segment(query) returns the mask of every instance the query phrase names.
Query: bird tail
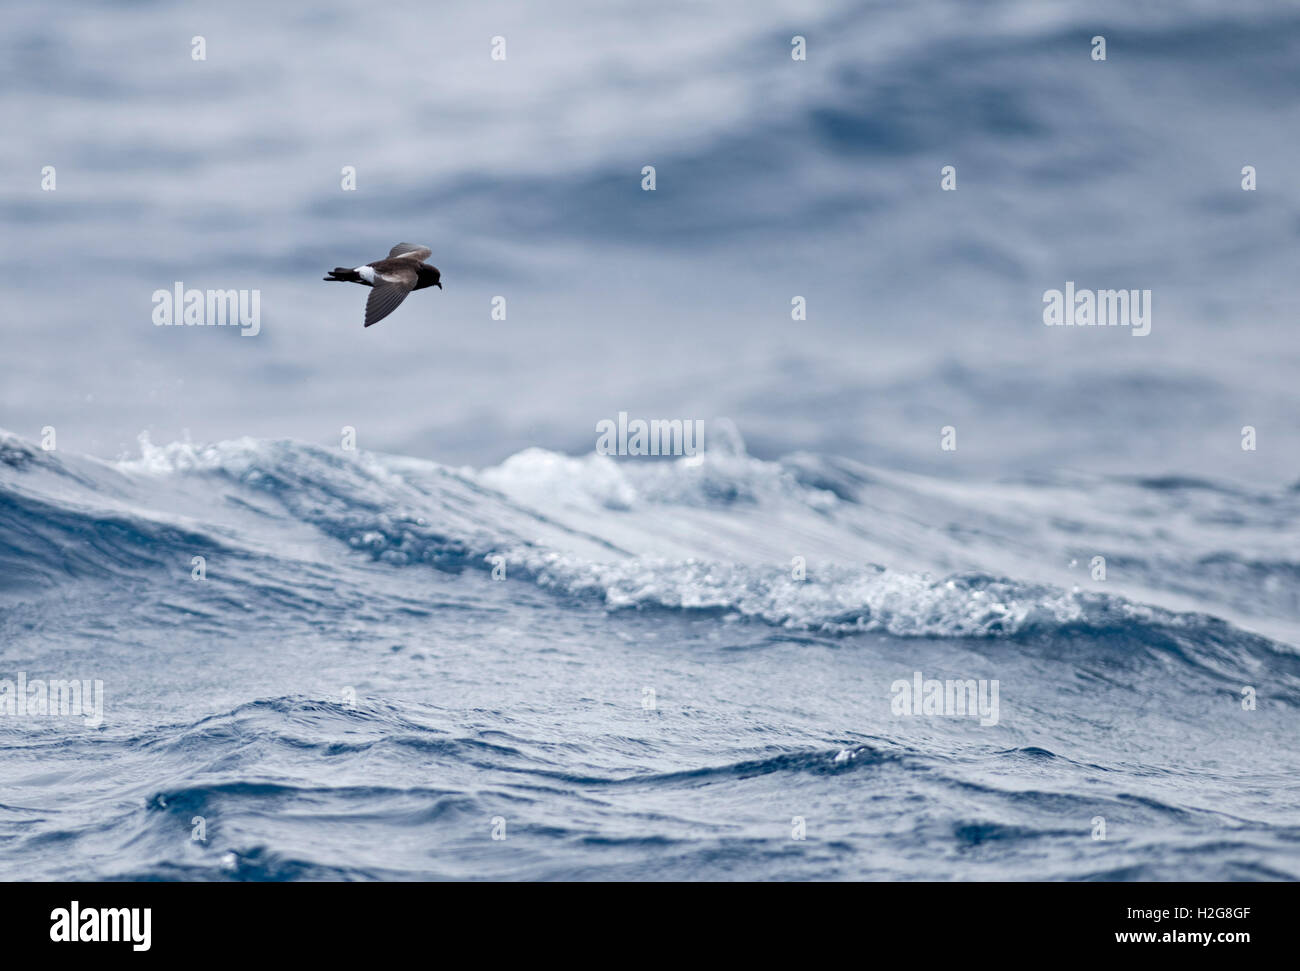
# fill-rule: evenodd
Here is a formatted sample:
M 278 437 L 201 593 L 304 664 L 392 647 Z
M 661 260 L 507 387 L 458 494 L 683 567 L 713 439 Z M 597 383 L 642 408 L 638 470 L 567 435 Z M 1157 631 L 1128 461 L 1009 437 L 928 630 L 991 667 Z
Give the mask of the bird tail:
M 322 279 L 329 281 L 360 282 L 360 276 L 355 270 L 341 267 L 337 267 L 333 270 L 328 272 L 330 274 Z

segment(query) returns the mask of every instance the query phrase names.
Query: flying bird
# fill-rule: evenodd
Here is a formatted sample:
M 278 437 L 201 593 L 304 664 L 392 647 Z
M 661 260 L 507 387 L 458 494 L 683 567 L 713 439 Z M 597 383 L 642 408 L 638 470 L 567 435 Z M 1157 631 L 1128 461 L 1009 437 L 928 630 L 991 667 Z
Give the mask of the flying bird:
M 436 286 L 441 289 L 440 270 L 422 261 L 432 254 L 429 248 L 408 243 L 400 243 L 391 248 L 388 258 L 350 269 L 336 266 L 323 280 L 353 282 L 374 288 L 367 299 L 364 326 L 369 327 L 394 311 L 411 291 Z

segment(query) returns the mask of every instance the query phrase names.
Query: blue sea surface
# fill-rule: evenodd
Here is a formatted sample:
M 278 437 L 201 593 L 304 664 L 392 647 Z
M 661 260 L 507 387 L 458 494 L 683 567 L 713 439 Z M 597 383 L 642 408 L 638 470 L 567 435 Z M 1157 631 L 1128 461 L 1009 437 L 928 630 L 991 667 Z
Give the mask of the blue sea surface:
M 22 877 L 309 879 L 1233 879 L 1294 878 L 1300 869 L 1295 712 L 1300 698 L 1294 551 L 1300 492 L 1241 493 L 1210 484 L 1075 477 L 971 487 L 806 455 L 773 464 L 745 455 L 733 434 L 724 448 L 658 465 L 530 449 L 480 472 L 413 459 L 248 439 L 211 446 L 145 446 L 142 459 L 115 464 L 45 452 L 11 436 L 0 450 L 0 590 L 7 673 L 103 680 L 104 719 L 5 718 L 0 829 L 8 875 Z M 923 678 L 997 681 L 995 720 L 898 713 L 893 685 Z M 1095 582 L 1084 559 L 1102 535 L 1114 573 Z M 1272 548 L 1272 556 L 1241 558 L 1238 548 Z
M 216 6 L 10 3 L 0 47 L 0 642 L 0 876 L 8 880 L 1292 880 L 1300 878 L 1300 454 L 1293 280 L 1300 211 L 1300 9 L 1292 4 L 1019 0 L 622 5 L 462 2 L 404 7 L 410 30 L 359 30 L 357 5 L 330 0 L 292 11 L 242 1 Z M 381 324 L 363 330 L 361 288 L 320 281 L 324 271 L 380 258 L 398 240 L 430 245 L 446 289 L 415 292 Z M 1043 326 L 1043 292 L 1066 286 L 1152 290 L 1152 332 Z M 153 326 L 151 294 L 184 287 L 261 291 L 262 329 Z M 663 458 L 596 454 L 597 424 L 620 415 L 705 422 L 703 454 Z M 102 683 L 103 718 L 6 711 L 19 680 Z M 917 679 L 997 685 L 994 715 L 904 709 L 899 700 Z M 939 189 L 944 165 L 956 166 L 958 190 Z M 791 60 L 792 36 L 807 38 L 808 60 Z

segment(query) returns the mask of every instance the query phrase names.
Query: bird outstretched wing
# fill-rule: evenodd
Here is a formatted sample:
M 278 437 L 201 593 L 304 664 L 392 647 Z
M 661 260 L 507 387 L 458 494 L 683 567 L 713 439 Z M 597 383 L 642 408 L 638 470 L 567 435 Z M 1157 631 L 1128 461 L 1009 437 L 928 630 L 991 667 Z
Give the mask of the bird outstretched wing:
M 369 327 L 391 313 L 406 297 L 410 292 L 410 288 L 395 284 L 380 284 L 373 288 L 367 300 L 364 326 Z
M 386 269 L 382 274 L 376 275 L 374 285 L 367 300 L 364 326 L 368 327 L 382 319 L 395 310 L 411 291 L 418 280 L 418 273 L 414 264 L 393 269 Z
M 431 248 L 409 243 L 398 243 L 390 250 L 389 259 L 401 257 L 415 260 L 417 262 L 422 261 L 431 255 Z

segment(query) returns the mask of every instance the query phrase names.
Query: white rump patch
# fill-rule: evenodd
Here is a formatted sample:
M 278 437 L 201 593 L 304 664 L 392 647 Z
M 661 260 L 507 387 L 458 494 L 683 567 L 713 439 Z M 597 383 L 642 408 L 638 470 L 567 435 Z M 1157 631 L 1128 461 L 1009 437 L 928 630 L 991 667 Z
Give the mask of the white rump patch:
M 364 281 L 373 284 L 375 280 L 375 270 L 370 265 L 366 265 L 356 268 L 356 271 Z

